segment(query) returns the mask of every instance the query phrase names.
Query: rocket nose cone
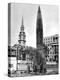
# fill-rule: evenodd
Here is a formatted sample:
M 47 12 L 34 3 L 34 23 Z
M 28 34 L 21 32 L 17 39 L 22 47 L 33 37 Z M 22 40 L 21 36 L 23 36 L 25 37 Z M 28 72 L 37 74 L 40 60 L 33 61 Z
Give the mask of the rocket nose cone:
M 41 18 L 41 14 L 40 5 L 38 8 L 37 19 L 40 19 Z
M 38 13 L 42 12 L 40 10 L 40 5 L 38 8 Z

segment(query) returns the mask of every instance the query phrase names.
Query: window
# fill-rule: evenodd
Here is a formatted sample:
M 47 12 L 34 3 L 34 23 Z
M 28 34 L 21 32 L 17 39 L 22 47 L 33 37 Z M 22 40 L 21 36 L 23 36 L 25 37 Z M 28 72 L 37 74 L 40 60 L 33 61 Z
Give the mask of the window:
M 11 68 L 13 67 L 13 64 L 11 64 L 7 65 Z
M 26 60 L 26 54 L 22 54 L 22 60 Z

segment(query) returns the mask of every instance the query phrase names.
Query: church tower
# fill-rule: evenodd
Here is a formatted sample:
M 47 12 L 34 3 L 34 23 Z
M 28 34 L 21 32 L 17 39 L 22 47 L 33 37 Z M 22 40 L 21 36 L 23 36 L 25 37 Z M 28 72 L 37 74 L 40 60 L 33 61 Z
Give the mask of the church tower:
M 42 19 L 40 7 L 39 5 L 38 10 L 37 17 L 36 30 L 36 47 L 39 48 L 42 46 L 43 42 L 43 30 Z
M 25 41 L 26 37 L 24 30 L 23 18 L 22 16 L 22 22 L 19 35 L 19 40 L 18 41 L 21 46 L 25 46 L 26 40 Z

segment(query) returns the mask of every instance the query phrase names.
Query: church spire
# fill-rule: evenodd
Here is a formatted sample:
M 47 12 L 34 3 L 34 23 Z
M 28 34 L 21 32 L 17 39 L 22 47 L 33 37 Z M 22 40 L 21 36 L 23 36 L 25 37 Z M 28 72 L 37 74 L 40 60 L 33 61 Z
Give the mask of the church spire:
M 24 26 L 23 19 L 23 15 L 22 17 L 21 28 L 20 27 L 22 33 L 23 31 L 24 33 Z
M 22 17 L 22 22 L 21 20 L 22 23 L 21 24 L 19 36 L 19 40 L 18 41 L 21 46 L 25 46 L 26 40 L 25 41 L 26 37 L 24 30 L 23 18 L 23 15 Z
M 22 26 L 23 24 L 23 15 L 22 17 Z

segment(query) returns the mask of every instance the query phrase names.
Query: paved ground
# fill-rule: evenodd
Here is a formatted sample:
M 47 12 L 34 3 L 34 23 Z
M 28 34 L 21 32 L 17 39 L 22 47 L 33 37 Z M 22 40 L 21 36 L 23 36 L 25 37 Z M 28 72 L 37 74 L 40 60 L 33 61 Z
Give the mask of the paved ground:
M 58 74 L 58 66 L 56 65 L 47 65 L 47 73 L 45 73 L 49 75 L 50 74 Z
M 58 74 L 58 68 L 49 68 L 48 70 L 47 68 L 47 74 L 46 72 L 47 75 Z
M 58 74 L 58 68 L 55 64 L 55 66 L 51 65 L 52 66 L 47 66 L 47 70 L 46 74 L 42 74 L 37 72 L 37 74 L 36 74 L 33 72 L 29 74 L 27 73 L 22 73 L 22 75 L 19 71 L 17 75 L 15 74 L 12 75 L 12 77 L 21 77 L 28 76 L 41 75 L 49 75 Z

